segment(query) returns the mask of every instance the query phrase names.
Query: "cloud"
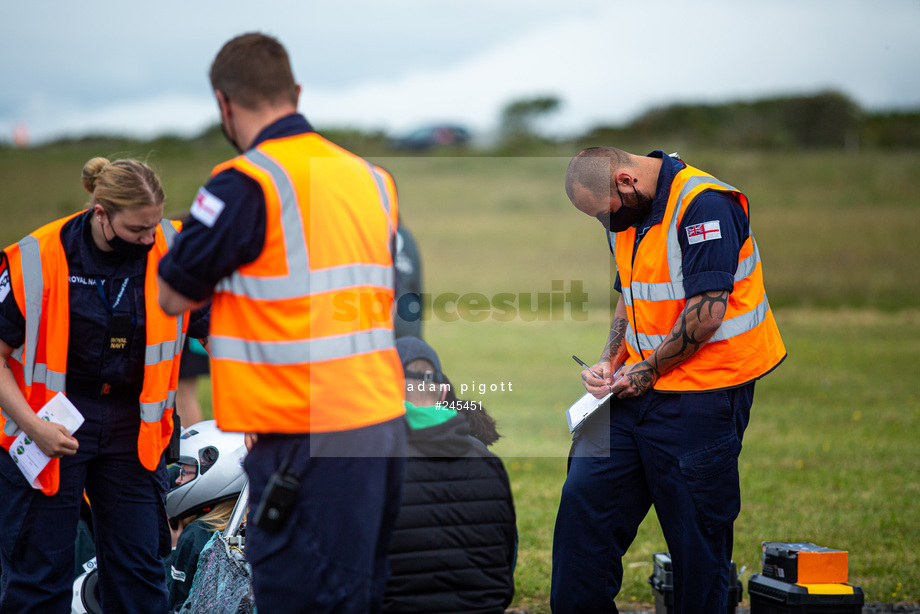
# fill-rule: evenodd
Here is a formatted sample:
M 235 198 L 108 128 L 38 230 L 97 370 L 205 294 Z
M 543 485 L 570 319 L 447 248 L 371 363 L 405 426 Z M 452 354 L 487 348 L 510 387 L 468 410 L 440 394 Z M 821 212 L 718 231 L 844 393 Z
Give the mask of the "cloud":
M 573 133 L 598 124 L 621 124 L 652 107 L 678 102 L 709 103 L 783 95 L 808 94 L 827 89 L 839 90 L 869 109 L 920 105 L 920 83 L 903 78 L 920 52 L 920 39 L 910 34 L 910 17 L 917 17 L 917 8 L 883 0 L 878 10 L 894 18 L 877 37 L 867 36 L 865 21 L 874 11 L 857 2 L 802 4 L 788 0 L 754 6 L 719 0 L 706 3 L 708 10 L 674 0 L 663 0 L 654 6 L 609 4 L 585 17 L 570 11 L 565 18 L 531 28 L 442 69 L 417 69 L 394 78 L 376 79 L 346 88 L 305 88 L 302 107 L 317 124 L 346 124 L 359 127 L 404 130 L 418 123 L 440 120 L 461 120 L 480 130 L 495 129 L 501 109 L 511 100 L 542 95 L 558 95 L 563 103 L 560 111 L 547 119 L 546 128 L 555 133 Z
M 36 140 L 98 132 L 148 136 L 168 132 L 188 135 L 218 120 L 207 82 L 207 67 L 222 43 L 240 32 L 258 30 L 277 35 L 290 51 L 296 76 L 305 88 L 300 107 L 317 127 L 344 126 L 401 131 L 429 121 L 458 120 L 483 133 L 495 129 L 502 108 L 512 100 L 554 94 L 564 102 L 558 112 L 546 117 L 545 130 L 560 134 L 576 132 L 598 124 L 621 124 L 651 107 L 680 102 L 715 102 L 837 89 L 868 109 L 920 106 L 920 81 L 910 78 L 920 53 L 920 38 L 911 30 L 920 19 L 920 3 L 897 0 L 778 1 L 754 4 L 720 0 L 693 3 L 677 0 L 660 0 L 653 4 L 603 0 L 503 0 L 442 0 L 396 0 L 385 4 L 354 0 L 326 4 L 281 0 L 257 19 L 237 0 L 186 2 L 167 0 L 151 7 L 101 0 L 89 12 L 62 0 L 37 3 L 11 3 L 0 10 L 0 138 L 11 133 L 14 123 L 25 122 Z
M 89 107 L 71 106 L 65 101 L 52 101 L 42 97 L 35 97 L 26 106 L 28 111 L 14 122 L 0 122 L 0 135 L 11 135 L 15 124 L 21 123 L 29 129 L 32 142 L 37 143 L 63 137 L 78 137 L 88 135 L 111 135 L 141 138 L 150 138 L 166 134 L 189 137 L 199 133 L 218 120 L 216 104 L 208 98 L 177 95 L 164 95 L 124 101 L 106 105 L 94 105 Z

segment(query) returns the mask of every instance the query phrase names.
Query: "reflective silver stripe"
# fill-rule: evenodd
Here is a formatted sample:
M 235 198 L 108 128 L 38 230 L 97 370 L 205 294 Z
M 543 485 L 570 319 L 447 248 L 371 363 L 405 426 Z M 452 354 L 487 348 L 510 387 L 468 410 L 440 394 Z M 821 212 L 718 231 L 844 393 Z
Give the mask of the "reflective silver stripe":
M 311 289 L 313 293 L 319 293 L 359 286 L 375 286 L 392 288 L 394 283 L 394 272 L 393 267 L 376 264 L 354 264 L 317 270 L 311 273 Z
M 66 374 L 48 370 L 46 363 L 36 363 L 36 355 L 38 343 L 38 332 L 41 322 L 42 310 L 43 277 L 39 241 L 30 234 L 19 242 L 21 257 L 23 282 L 26 305 L 26 345 L 17 348 L 11 356 L 23 365 L 24 383 L 28 386 L 43 384 L 50 390 L 57 392 L 66 392 Z M 25 362 L 21 361 L 25 355 Z
M 761 261 L 758 246 L 752 236 L 753 250 L 751 255 L 738 263 L 738 267 L 734 277 L 734 281 L 737 282 L 751 275 L 755 271 L 757 264 Z
M 640 347 L 637 348 L 640 352 L 653 351 L 659 347 L 666 337 L 666 335 L 649 335 L 645 334 L 637 336 L 634 332 L 634 330 L 629 322 L 625 334 L 625 338 L 631 346 L 634 339 L 639 343 Z
M 386 187 L 386 180 L 382 171 L 378 168 L 368 164 L 368 166 L 375 181 L 378 192 L 381 205 L 384 211 L 388 229 L 388 237 L 392 237 L 395 232 L 393 225 L 391 214 L 392 206 L 389 193 Z M 392 247 L 388 245 L 392 252 Z
M 668 230 L 667 239 L 667 249 L 669 270 L 672 284 L 682 284 L 683 280 L 681 251 L 678 239 L 678 222 L 681 218 L 681 210 L 688 195 L 702 184 L 712 184 L 730 191 L 739 192 L 736 188 L 711 176 L 691 176 L 684 184 L 679 192 Z
M 769 304 L 765 294 L 762 301 L 753 310 L 724 321 L 720 327 L 709 341 L 710 342 L 725 340 L 752 330 L 757 326 L 764 321 L 769 310 Z
M 359 286 L 375 286 L 392 288 L 394 283 L 394 273 L 392 267 L 374 264 L 353 264 L 312 271 L 305 275 L 297 275 L 302 284 L 298 287 L 290 276 L 269 278 L 261 277 L 247 277 L 235 275 L 231 280 L 231 292 L 259 300 L 276 300 L 302 298 L 310 295 Z
M 684 300 L 685 296 L 683 285 L 665 282 L 659 283 L 653 283 L 633 282 L 630 287 L 630 292 L 631 296 L 627 304 L 632 304 L 632 297 L 638 300 L 653 301 Z
M 310 294 L 311 283 L 305 231 L 300 209 L 294 188 L 285 170 L 276 161 L 257 149 L 248 152 L 244 155 L 250 163 L 264 170 L 271 176 L 280 201 L 281 213 L 281 226 L 286 252 L 288 274 L 284 276 L 270 277 L 257 277 L 243 276 L 237 271 L 217 284 L 217 290 L 258 299 L 273 300 L 302 297 Z
M 177 331 L 175 345 L 174 358 L 180 355 L 183 349 L 187 335 L 183 331 L 183 324 L 186 314 L 183 312 L 177 316 L 176 321 Z
M 185 337 L 182 331 L 185 313 L 180 313 L 176 318 L 176 340 L 145 346 L 145 366 L 150 366 L 166 361 L 177 360 L 183 348 Z M 153 423 L 161 421 L 167 407 L 175 406 L 176 391 L 168 390 L 165 401 L 149 402 L 139 402 L 140 417 L 143 422 Z M 160 223 L 168 249 L 172 246 L 179 232 L 169 221 L 164 219 Z
M 165 218 L 160 221 L 160 226 L 163 232 L 167 247 L 167 248 L 171 248 L 178 234 L 178 232 L 171 222 Z
M 310 277 L 306 271 L 290 271 L 288 275 L 275 277 L 254 277 L 241 275 L 237 271 L 217 284 L 217 291 L 229 292 L 235 295 L 244 296 L 260 300 L 278 300 L 304 297 L 310 295 Z
M 386 179 L 381 170 L 369 164 L 367 164 L 375 181 L 380 198 L 381 204 L 389 222 L 391 218 L 392 203 L 386 185 Z
M 682 283 L 678 284 L 664 282 L 660 283 L 653 283 L 633 282 L 629 288 L 623 287 L 623 296 L 627 305 L 631 305 L 634 297 L 639 300 L 654 301 L 682 300 L 686 297 Z M 739 263 L 734 278 L 735 283 L 742 280 L 752 274 L 760 260 L 759 251 L 755 241 L 753 253 Z
M 32 386 L 34 380 L 35 360 L 38 343 L 38 333 L 41 321 L 43 285 L 42 266 L 39 243 L 37 239 L 31 235 L 26 237 L 19 242 L 21 257 L 26 312 L 24 316 L 26 321 L 26 338 L 25 355 L 26 361 L 23 365 L 24 383 L 28 386 Z
M 185 336 L 182 330 L 185 314 L 181 313 L 176 318 L 176 339 L 155 344 L 147 345 L 145 349 L 145 366 L 149 366 L 161 363 L 161 362 L 175 359 L 181 352 L 183 347 Z
M 49 389 L 58 392 L 66 392 L 66 373 L 50 371 L 47 371 L 45 386 Z
M 763 322 L 769 309 L 769 305 L 765 295 L 763 301 L 751 311 L 723 321 L 720 327 L 707 343 L 726 340 L 750 331 Z M 642 351 L 653 351 L 665 341 L 668 335 L 654 335 L 643 334 L 637 336 Z M 627 324 L 626 338 L 629 342 L 637 338 L 631 324 Z
M 166 401 L 146 403 L 140 403 L 140 414 L 142 422 L 159 422 L 168 407 L 174 407 L 176 395 L 176 391 L 169 391 Z
M 145 353 L 145 365 L 150 366 L 161 363 L 161 362 L 174 359 L 176 355 L 177 345 L 177 341 L 169 341 L 158 344 L 150 345 L 146 346 Z
M 214 358 L 232 360 L 253 364 L 288 365 L 303 364 L 348 357 L 360 354 L 382 350 L 394 347 L 394 338 L 393 331 L 389 329 L 373 329 L 347 334 L 299 341 L 257 342 L 222 336 L 211 336 L 209 347 Z
M 32 380 L 36 383 L 43 383 L 47 389 L 57 392 L 66 392 L 66 373 L 55 372 L 47 370 L 47 365 L 43 363 L 36 363 Z

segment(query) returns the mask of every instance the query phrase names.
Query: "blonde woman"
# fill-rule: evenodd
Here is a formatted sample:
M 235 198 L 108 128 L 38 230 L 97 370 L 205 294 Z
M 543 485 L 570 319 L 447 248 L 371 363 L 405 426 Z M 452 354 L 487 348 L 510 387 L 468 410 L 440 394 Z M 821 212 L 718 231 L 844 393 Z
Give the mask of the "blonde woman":
M 93 158 L 83 167 L 82 184 L 91 196 L 87 209 L 41 227 L 0 254 L 0 406 L 2 410 L 0 443 L 8 450 L 21 432 L 28 443 L 0 456 L 0 509 L 2 577 L 0 612 L 70 612 L 75 534 L 84 489 L 91 504 L 103 607 L 106 611 L 165 612 L 166 592 L 161 557 L 169 552 L 169 532 L 163 507 L 168 482 L 162 455 L 171 437 L 179 357 L 190 319 L 188 312 L 169 317 L 158 308 L 154 271 L 180 227 L 162 219 L 165 196 L 158 177 L 149 166 L 139 161 Z M 40 419 L 37 412 L 58 393 L 65 393 L 86 421 L 72 436 L 62 425 Z M 14 460 L 25 445 L 35 445 L 52 460 L 32 485 L 27 482 Z M 191 334 L 199 336 L 206 332 L 207 320 L 199 314 Z

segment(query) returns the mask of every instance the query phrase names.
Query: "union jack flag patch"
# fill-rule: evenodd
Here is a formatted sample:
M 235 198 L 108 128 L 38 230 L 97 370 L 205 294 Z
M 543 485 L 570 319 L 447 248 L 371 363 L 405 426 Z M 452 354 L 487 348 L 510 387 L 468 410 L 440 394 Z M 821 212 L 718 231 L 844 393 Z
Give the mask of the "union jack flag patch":
M 4 253 L 0 251 L 0 302 L 2 302 L 7 296 L 11 290 L 10 274 L 8 268 L 6 257 Z
M 705 241 L 721 239 L 720 221 L 716 220 L 685 227 L 687 233 L 688 243 L 692 245 Z

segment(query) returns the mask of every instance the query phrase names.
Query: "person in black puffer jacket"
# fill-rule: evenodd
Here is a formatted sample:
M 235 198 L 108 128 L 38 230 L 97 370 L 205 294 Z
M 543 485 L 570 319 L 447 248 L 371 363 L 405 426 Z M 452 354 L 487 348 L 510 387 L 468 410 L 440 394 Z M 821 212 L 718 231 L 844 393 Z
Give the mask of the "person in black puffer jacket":
M 516 552 L 516 520 L 509 480 L 501 460 L 487 449 L 486 444 L 472 435 L 470 424 L 489 444 L 499 437 L 490 417 L 477 416 L 468 420 L 464 414 L 483 411 L 480 405 L 454 403 L 455 407 L 470 407 L 459 411 L 444 406 L 444 400 L 453 396 L 437 355 L 427 343 L 415 337 L 403 337 L 397 340 L 397 349 L 405 371 L 409 453 L 401 505 L 389 551 L 390 574 L 384 599 L 384 612 L 447 614 L 502 614 L 512 600 L 514 592 L 513 572 Z

